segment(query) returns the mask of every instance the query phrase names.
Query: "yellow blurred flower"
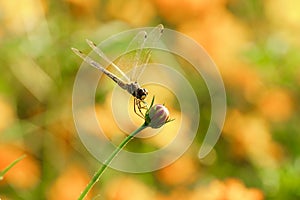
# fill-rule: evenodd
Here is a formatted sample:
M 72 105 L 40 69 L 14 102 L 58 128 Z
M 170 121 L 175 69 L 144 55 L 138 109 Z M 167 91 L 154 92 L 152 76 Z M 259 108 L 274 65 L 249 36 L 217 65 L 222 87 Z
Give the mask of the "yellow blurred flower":
M 114 117 L 113 114 L 111 102 L 112 102 L 112 93 L 108 93 L 110 94 L 107 94 L 105 101 L 103 104 L 96 104 L 95 108 L 97 119 L 102 130 L 105 135 L 110 139 L 119 138 L 125 136 L 119 128 L 117 123 L 116 122 Z
M 38 184 L 40 180 L 40 171 L 39 166 L 36 160 L 31 156 L 25 153 L 25 151 L 20 147 L 14 145 L 6 144 L 1 144 L 0 147 L 0 170 L 4 169 L 6 167 L 10 164 L 16 159 L 25 154 L 27 155 L 25 158 L 18 163 L 5 174 L 4 179 L 6 181 L 14 187 L 22 189 L 28 189 L 32 188 Z
M 62 173 L 55 181 L 51 187 L 49 188 L 47 196 L 49 200 L 55 200 L 59 199 L 68 200 L 76 200 L 84 189 L 85 187 L 88 183 L 90 179 L 85 170 L 78 166 L 74 165 L 67 167 Z M 90 199 L 89 194 L 86 199 Z
M 23 33 L 28 31 L 34 27 L 39 22 L 44 19 L 44 13 L 45 13 L 47 9 L 47 5 L 45 1 L 46 0 L 33 0 L 21 1 L 14 0 L 10 1 L 0 1 L 0 11 L 2 20 L 2 24 L 0 28 L 0 33 L 2 29 L 6 29 L 10 32 L 18 34 L 23 34 Z
M 296 0 L 291 0 L 287 1 L 283 0 L 266 0 L 268 1 L 263 1 L 265 6 L 266 15 L 267 17 L 271 22 L 275 29 L 274 31 L 281 33 L 281 35 L 285 36 L 285 39 L 291 43 L 292 44 L 296 44 L 300 45 L 299 37 L 300 33 L 300 1 Z

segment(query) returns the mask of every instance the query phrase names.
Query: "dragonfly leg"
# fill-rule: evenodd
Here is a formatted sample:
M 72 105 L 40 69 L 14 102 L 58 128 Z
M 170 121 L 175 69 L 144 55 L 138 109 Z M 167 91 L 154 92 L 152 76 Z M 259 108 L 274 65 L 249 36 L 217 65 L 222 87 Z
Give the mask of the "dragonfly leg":
M 134 98 L 134 112 L 140 117 L 144 119 L 145 119 L 145 115 L 142 111 L 142 109 L 143 109 L 147 110 L 147 106 L 146 102 L 140 100 L 136 98 Z M 141 102 L 145 104 L 143 105 L 141 105 Z M 136 108 L 137 106 L 137 110 Z
M 144 119 L 145 119 L 145 117 L 141 110 L 139 101 L 137 100 L 139 99 L 134 98 L 134 110 L 135 114 L 136 114 L 140 117 Z M 136 106 L 138 108 L 138 112 L 136 108 Z

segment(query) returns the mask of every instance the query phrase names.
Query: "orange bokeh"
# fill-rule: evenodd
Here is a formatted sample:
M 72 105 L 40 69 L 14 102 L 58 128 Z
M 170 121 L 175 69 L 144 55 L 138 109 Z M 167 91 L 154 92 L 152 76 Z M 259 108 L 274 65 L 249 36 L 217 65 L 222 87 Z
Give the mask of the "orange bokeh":
M 41 175 L 39 163 L 37 161 L 34 157 L 26 153 L 23 149 L 22 145 L 4 144 L 0 144 L 0 171 L 5 168 L 9 165 L 15 160 L 21 156 L 25 154 L 27 156 L 23 159 L 7 172 L 4 176 L 4 181 L 14 187 L 21 189 L 26 189 L 28 190 L 33 188 L 39 184 L 40 182 L 40 177 Z
M 218 180 L 212 181 L 209 185 L 205 187 L 201 187 L 201 186 L 197 189 L 195 191 L 190 200 L 197 200 L 201 199 L 210 200 L 222 200 L 220 199 L 229 200 L 241 200 L 239 199 L 248 200 L 261 200 L 265 199 L 263 194 L 260 190 L 251 188 L 246 188 L 243 183 L 239 180 L 235 179 L 229 179 L 223 182 L 222 182 Z
M 152 200 L 153 198 L 154 192 L 142 182 L 129 177 L 120 177 L 109 181 L 105 188 L 104 193 L 99 193 L 100 197 L 104 197 L 104 199 L 111 200 L 142 200 L 140 199 L 147 200 Z
M 266 121 L 261 117 L 254 114 L 244 114 L 237 110 L 232 110 L 228 112 L 228 113 L 224 128 L 224 132 L 223 136 L 229 141 L 231 145 L 232 153 L 238 157 L 244 159 L 248 159 L 253 162 L 257 165 L 261 167 L 278 167 L 279 163 L 282 158 L 282 150 L 279 144 L 274 141 L 273 139 Z
M 180 158 L 170 165 L 160 170 L 156 173 L 156 178 L 157 176 L 158 180 L 167 185 L 172 185 L 170 186 L 178 185 L 182 185 L 191 183 L 197 179 L 199 175 L 199 169 L 198 169 L 194 159 L 190 156 L 186 155 Z
M 79 166 L 75 165 L 71 165 L 71 166 L 65 168 L 65 169 L 61 174 L 53 183 L 51 187 L 49 188 L 48 193 L 48 200 L 64 199 L 65 200 L 74 200 L 78 199 L 79 196 L 85 187 L 88 183 L 90 179 L 90 178 L 87 174 L 86 170 Z M 89 196 L 85 199 L 90 199 Z
M 258 101 L 258 108 L 259 110 L 265 118 L 275 122 L 279 122 L 288 120 L 292 115 L 294 110 L 294 104 L 291 96 L 288 91 L 278 88 L 274 88 L 262 94 Z
M 171 1 L 165 0 L 155 0 L 154 3 L 159 12 L 159 13 L 164 19 L 170 23 L 177 24 L 185 23 L 186 22 L 192 20 L 196 18 L 200 18 L 206 15 L 210 12 L 224 6 L 227 0 L 214 0 L 210 1 L 200 0 L 175 0 Z

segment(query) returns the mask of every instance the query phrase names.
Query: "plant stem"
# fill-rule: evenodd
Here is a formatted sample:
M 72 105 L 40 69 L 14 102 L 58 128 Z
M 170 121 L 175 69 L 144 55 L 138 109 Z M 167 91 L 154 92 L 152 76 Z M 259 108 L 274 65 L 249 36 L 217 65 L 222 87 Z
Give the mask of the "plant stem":
M 145 122 L 143 125 L 134 131 L 123 140 L 119 145 L 112 153 L 104 162 L 101 168 L 95 173 L 93 177 L 79 197 L 78 200 L 83 200 L 94 185 L 99 180 L 101 176 L 104 172 L 107 167 L 117 155 L 125 146 L 134 136 L 147 127 L 147 125 Z
M 4 175 L 15 165 L 19 162 L 26 157 L 26 155 L 22 155 L 22 156 L 13 161 L 13 162 L 2 171 L 0 171 L 0 180 L 2 180 Z

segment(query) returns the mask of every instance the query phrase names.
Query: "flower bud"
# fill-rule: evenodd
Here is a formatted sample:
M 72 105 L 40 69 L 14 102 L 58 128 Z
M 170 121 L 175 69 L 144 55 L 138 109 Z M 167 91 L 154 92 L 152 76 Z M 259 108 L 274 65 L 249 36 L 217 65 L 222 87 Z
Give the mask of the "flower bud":
M 152 128 L 159 128 L 163 125 L 168 122 L 169 118 L 169 112 L 167 108 L 163 105 L 161 104 L 157 104 L 153 106 L 152 106 L 149 111 L 148 115 L 150 119 L 148 126 Z

